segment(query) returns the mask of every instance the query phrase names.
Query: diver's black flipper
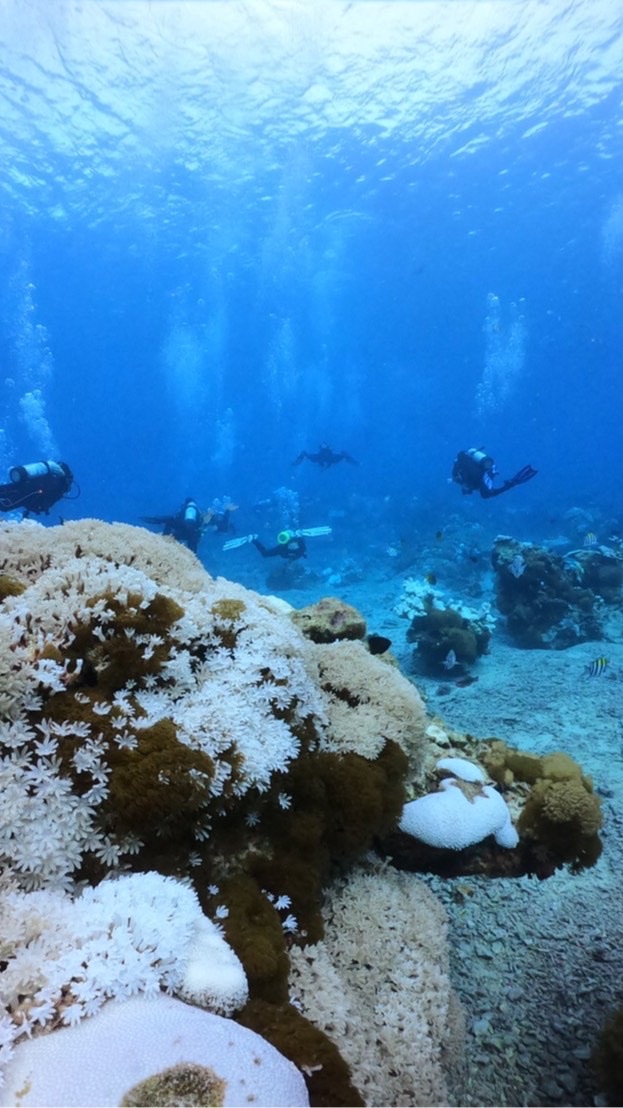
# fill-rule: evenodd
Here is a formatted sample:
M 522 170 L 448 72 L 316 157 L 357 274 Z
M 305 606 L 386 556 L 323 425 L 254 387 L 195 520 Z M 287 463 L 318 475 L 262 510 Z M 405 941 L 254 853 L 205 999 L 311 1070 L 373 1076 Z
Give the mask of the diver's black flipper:
M 526 465 L 515 475 L 510 479 L 509 484 L 510 487 L 525 483 L 534 477 L 539 472 L 530 465 Z
M 154 525 L 162 525 L 171 524 L 174 517 L 168 516 L 142 516 L 138 519 L 143 523 Z

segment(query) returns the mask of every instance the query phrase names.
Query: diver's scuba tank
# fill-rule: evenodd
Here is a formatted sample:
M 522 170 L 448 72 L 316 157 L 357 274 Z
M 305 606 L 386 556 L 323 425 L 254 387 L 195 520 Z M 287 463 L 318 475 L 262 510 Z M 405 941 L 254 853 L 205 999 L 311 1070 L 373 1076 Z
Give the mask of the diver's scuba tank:
M 184 507 L 183 520 L 185 524 L 191 527 L 197 527 L 201 525 L 201 514 L 197 504 L 194 500 L 189 499 Z
M 68 488 L 73 479 L 73 475 L 67 463 L 48 460 L 12 467 L 9 472 L 10 480 L 14 483 L 30 480 L 36 480 L 50 476 L 63 478 L 68 481 Z
M 465 453 L 475 461 L 480 466 L 485 469 L 491 468 L 494 463 L 492 458 L 481 448 L 470 448 Z

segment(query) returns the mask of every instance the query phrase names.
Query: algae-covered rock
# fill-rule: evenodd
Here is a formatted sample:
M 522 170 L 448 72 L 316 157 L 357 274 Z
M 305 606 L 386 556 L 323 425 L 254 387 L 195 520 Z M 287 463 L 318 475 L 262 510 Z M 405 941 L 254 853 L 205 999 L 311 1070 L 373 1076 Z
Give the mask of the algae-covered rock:
M 326 597 L 315 603 L 292 613 L 292 621 L 306 637 L 317 643 L 330 643 L 342 640 L 360 640 L 366 636 L 366 620 L 354 607 L 335 597 Z

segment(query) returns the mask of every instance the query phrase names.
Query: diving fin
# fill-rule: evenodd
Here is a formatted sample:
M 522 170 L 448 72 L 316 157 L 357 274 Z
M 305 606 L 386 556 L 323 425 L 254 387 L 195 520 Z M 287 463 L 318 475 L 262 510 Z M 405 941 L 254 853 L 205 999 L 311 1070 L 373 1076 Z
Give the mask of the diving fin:
M 253 541 L 258 538 L 258 534 L 251 534 L 244 536 L 240 536 L 226 541 L 223 545 L 223 550 L 229 550 L 241 547 Z

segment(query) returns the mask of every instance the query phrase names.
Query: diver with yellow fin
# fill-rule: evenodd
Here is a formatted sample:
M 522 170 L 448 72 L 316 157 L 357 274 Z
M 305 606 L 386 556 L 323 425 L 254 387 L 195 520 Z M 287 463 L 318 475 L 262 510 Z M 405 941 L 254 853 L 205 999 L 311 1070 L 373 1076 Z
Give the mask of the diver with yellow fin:
M 294 561 L 307 556 L 305 538 L 330 534 L 333 529 L 329 526 L 320 526 L 307 528 L 285 529 L 278 533 L 276 546 L 268 547 L 261 542 L 257 534 L 251 534 L 231 539 L 224 543 L 223 550 L 230 550 L 250 543 L 258 550 L 263 557 L 280 557 L 288 561 Z

